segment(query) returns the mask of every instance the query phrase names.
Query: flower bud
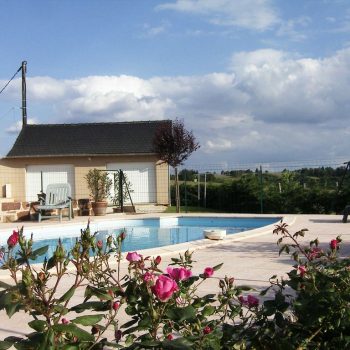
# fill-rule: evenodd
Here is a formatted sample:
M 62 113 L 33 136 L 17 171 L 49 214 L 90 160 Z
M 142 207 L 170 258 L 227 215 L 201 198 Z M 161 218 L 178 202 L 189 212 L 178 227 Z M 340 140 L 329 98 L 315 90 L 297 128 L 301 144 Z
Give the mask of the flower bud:
M 122 336 L 122 331 L 120 330 L 115 330 L 115 338 L 116 342 L 119 342 L 121 340 Z
M 118 240 L 122 242 L 123 241 L 124 241 L 126 237 L 126 233 L 124 231 L 120 233 L 118 237 Z
M 212 331 L 211 327 L 207 325 L 203 330 L 204 335 L 205 334 L 208 334 L 212 332 Z
M 166 338 L 167 338 L 167 340 L 171 341 L 172 339 L 173 341 L 174 337 L 171 333 L 169 333 Z
M 10 236 L 7 241 L 8 247 L 10 249 L 14 247 L 19 241 L 21 239 L 23 239 L 23 236 L 20 237 L 19 232 L 15 230 L 13 230 L 13 232 Z
M 91 330 L 91 334 L 95 335 L 95 334 L 99 333 L 100 330 L 98 325 L 93 325 L 95 326 L 92 326 Z
M 62 318 L 61 320 L 62 324 L 68 324 L 69 322 L 66 318 Z
M 25 286 L 30 287 L 32 284 L 32 277 L 31 272 L 29 268 L 25 268 L 27 269 L 22 270 L 22 281 Z
M 159 265 L 161 261 L 161 257 L 159 256 L 157 256 L 154 260 L 155 265 Z
M 330 248 L 333 250 L 336 250 L 338 247 L 338 240 L 336 239 L 332 239 L 334 240 L 331 240 L 330 244 Z
M 45 273 L 44 272 L 40 272 L 38 275 L 38 279 L 42 282 L 44 282 L 45 278 Z
M 219 281 L 219 286 L 220 288 L 224 288 L 225 286 L 225 282 L 222 280 Z
M 120 305 L 121 304 L 117 301 L 115 301 L 112 305 L 113 310 L 117 311 L 119 309 Z
M 98 240 L 96 244 L 98 249 L 101 250 L 103 248 L 103 244 L 102 240 Z

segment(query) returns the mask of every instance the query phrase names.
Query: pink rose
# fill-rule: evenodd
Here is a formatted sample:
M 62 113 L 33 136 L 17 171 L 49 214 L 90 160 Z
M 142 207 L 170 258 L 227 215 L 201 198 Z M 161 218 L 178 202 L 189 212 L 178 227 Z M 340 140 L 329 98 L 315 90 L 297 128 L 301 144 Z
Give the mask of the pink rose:
M 334 240 L 331 240 L 330 244 L 330 248 L 333 250 L 336 250 L 338 247 L 338 241 L 336 239 L 332 239 Z
M 12 235 L 8 238 L 7 243 L 10 249 L 11 248 L 12 248 L 18 243 L 19 239 L 19 232 L 14 230 L 13 231 Z
M 155 281 L 156 277 L 155 275 L 148 271 L 143 275 L 143 281 L 145 282 L 153 285 Z
M 250 295 L 248 295 L 247 300 L 248 306 L 251 307 L 255 307 L 259 305 L 259 299 L 254 296 Z
M 204 273 L 203 273 L 205 278 L 207 278 L 211 277 L 214 273 L 214 269 L 211 267 L 207 267 L 204 269 Z
M 169 266 L 166 270 L 169 276 L 175 280 L 176 281 L 186 280 L 192 276 L 192 271 L 182 267 L 178 268 L 174 268 Z
M 298 265 L 298 270 L 299 272 L 301 277 L 305 277 L 304 276 L 307 270 L 305 266 L 301 265 L 299 267 Z
M 242 304 L 248 306 L 249 308 L 258 306 L 259 304 L 259 299 L 254 296 L 250 295 L 248 295 L 247 298 L 246 298 L 242 296 L 238 296 L 240 297 L 238 298 L 241 303 Z
M 322 257 L 323 252 L 321 248 L 315 247 L 310 250 L 310 251 L 307 255 L 309 260 L 313 260 L 320 257 L 321 255 Z
M 154 286 L 152 287 L 152 291 L 160 301 L 165 302 L 169 300 L 172 297 L 173 293 L 179 290 L 177 283 L 171 278 L 168 277 L 164 275 L 160 275 L 157 280 Z
M 141 260 L 142 259 L 142 255 L 141 255 L 136 252 L 128 252 L 127 257 L 126 255 L 126 260 L 128 260 L 130 262 L 136 262 Z

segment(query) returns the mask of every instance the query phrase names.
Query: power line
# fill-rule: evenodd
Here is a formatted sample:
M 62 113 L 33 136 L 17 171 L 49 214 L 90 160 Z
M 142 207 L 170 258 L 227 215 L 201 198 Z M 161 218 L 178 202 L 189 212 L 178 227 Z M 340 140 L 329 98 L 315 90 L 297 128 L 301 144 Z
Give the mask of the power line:
M 1 120 L 10 113 L 10 112 L 15 110 L 15 107 L 11 107 L 8 111 L 1 115 L 0 118 Z
M 22 68 L 22 66 L 18 68 L 18 69 L 11 78 L 5 85 L 1 90 L 0 93 L 1 94 L 10 83 L 12 81 Z

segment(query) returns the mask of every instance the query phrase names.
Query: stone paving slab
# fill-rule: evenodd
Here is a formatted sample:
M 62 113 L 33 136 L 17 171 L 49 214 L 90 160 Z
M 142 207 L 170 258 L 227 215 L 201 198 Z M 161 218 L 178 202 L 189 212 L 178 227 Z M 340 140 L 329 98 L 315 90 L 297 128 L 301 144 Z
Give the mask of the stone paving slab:
M 285 255 L 278 256 L 278 247 L 276 246 L 277 236 L 272 234 L 273 226 L 269 225 L 268 230 L 258 230 L 250 234 L 242 233 L 241 237 L 205 245 L 204 243 L 192 244 L 148 250 L 144 255 L 162 255 L 161 267 L 165 268 L 173 257 L 177 257 L 179 249 L 183 251 L 188 248 L 192 250 L 196 249 L 193 257 L 196 262 L 193 273 L 200 273 L 208 266 L 214 266 L 223 262 L 223 267 L 215 273 L 215 278 L 208 279 L 200 288 L 200 293 L 209 293 L 218 290 L 218 278 L 226 276 L 233 276 L 237 284 L 246 284 L 258 289 L 268 286 L 268 279 L 273 275 L 283 276 L 287 272 L 291 270 L 293 262 Z M 342 249 L 342 255 L 350 256 L 350 224 L 342 224 L 340 215 L 297 215 L 287 217 L 290 224 L 290 232 L 295 232 L 304 228 L 310 229 L 304 240 L 306 244 L 311 240 L 318 237 L 322 246 L 327 247 L 331 239 L 334 239 L 337 235 L 341 235 L 343 240 Z M 22 335 L 31 331 L 27 324 L 29 316 L 25 314 L 16 314 L 9 320 L 4 311 L 0 311 L 0 340 L 9 335 Z M 72 300 L 74 305 L 82 301 L 83 291 L 79 291 Z M 2 271 L 0 279 L 9 282 L 8 277 Z M 127 263 L 122 263 L 122 273 L 127 270 Z M 69 285 L 69 279 L 61 289 L 62 295 L 65 291 L 64 287 Z M 12 231 L 13 225 L 5 228 Z M 238 216 L 258 216 L 256 215 L 234 215 Z M 1 223 L 0 232 L 3 227 Z

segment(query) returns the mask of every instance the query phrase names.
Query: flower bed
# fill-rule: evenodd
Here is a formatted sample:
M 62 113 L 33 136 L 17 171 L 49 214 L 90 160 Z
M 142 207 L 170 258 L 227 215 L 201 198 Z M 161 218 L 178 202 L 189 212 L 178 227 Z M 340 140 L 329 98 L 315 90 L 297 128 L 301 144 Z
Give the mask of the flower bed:
M 277 235 L 281 253 L 291 254 L 295 262 L 285 281 L 273 276 L 259 298 L 249 286 L 235 286 L 234 277 L 227 276 L 218 280 L 217 290 L 205 295 L 199 295 L 198 288 L 209 279 L 214 278 L 222 265 L 206 267 L 200 275 L 194 275 L 192 253 L 188 251 L 173 260 L 169 266 L 162 267 L 162 260 L 160 256 L 153 258 L 143 256 L 137 252 L 129 252 L 124 258 L 121 252 L 121 243 L 126 238 L 123 232 L 117 237 L 109 236 L 105 242 L 96 239 L 96 233 L 90 232 L 89 223 L 70 252 L 66 252 L 59 241 L 53 256 L 40 265 L 33 265 L 37 257 L 46 253 L 47 246 L 32 251 L 33 239 L 24 237 L 23 230 L 13 232 L 8 239 L 7 246 L 0 253 L 2 268 L 8 270 L 13 280 L 13 286 L 0 281 L 0 309 L 5 309 L 10 318 L 15 312 L 28 312 L 33 318 L 28 325 L 34 330 L 24 338 L 11 336 L 0 342 L 0 349 L 7 349 L 13 345 L 19 349 L 93 349 L 114 348 L 137 349 L 316 349 L 344 349 L 349 347 L 350 323 L 349 299 L 350 291 L 350 259 L 339 260 L 337 256 L 341 241 L 340 236 L 332 240 L 327 251 L 320 249 L 318 240 L 312 240 L 307 247 L 300 246 L 298 239 L 306 234 L 307 229 L 290 234 L 286 224 L 279 224 L 273 232 Z M 79 289 L 84 289 L 84 301 L 72 306 L 72 298 Z M 67 266 L 74 266 L 74 278 L 71 285 L 65 286 L 64 277 L 72 272 Z M 122 276 L 120 270 L 120 264 L 125 258 L 128 262 L 128 273 Z M 121 323 L 121 312 L 125 312 L 130 319 Z M 58 292 L 62 282 L 66 290 L 63 294 Z M 108 339 L 108 329 L 112 329 L 113 336 Z M 18 245 L 20 249 L 15 255 L 13 248 Z M 265 299 L 268 292 L 272 297 Z M 94 257 L 88 257 L 91 250 Z

